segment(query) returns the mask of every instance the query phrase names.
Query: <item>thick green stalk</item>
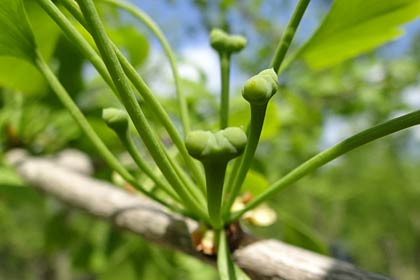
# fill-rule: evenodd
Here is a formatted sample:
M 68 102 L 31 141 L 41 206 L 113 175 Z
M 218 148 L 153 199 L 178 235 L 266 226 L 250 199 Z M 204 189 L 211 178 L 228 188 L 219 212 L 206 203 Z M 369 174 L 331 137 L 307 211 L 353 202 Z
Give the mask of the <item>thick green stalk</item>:
M 229 95 L 230 67 L 230 54 L 226 52 L 222 52 L 219 56 L 220 57 L 221 75 L 221 91 L 220 114 L 220 129 L 224 129 L 228 126 L 229 112 Z
M 180 111 L 181 121 L 185 136 L 190 130 L 190 126 L 188 108 L 186 99 L 182 90 L 178 71 L 174 53 L 164 34 L 155 22 L 146 13 L 135 6 L 130 4 L 123 1 L 111 0 L 99 0 L 105 2 L 118 7 L 125 10 L 131 14 L 146 25 L 150 30 L 156 37 L 160 43 L 169 61 L 174 80 L 177 96 L 178 103 Z
M 401 130 L 420 124 L 420 110 L 416 111 L 388 121 L 368 129 L 357 134 L 322 152 L 318 154 L 291 171 L 285 176 L 274 183 L 266 190 L 253 200 L 243 209 L 232 214 L 229 220 L 232 221 L 236 220 L 241 217 L 244 213 L 254 208 L 274 194 L 281 190 L 283 190 L 307 174 L 350 151 L 365 144 Z
M 251 103 L 251 119 L 248 131 L 248 142 L 245 148 L 244 153 L 240 159 L 240 163 L 236 173 L 232 174 L 232 176 L 235 176 L 232 185 L 226 187 L 225 195 L 227 200 L 225 206 L 224 211 L 227 215 L 236 197 L 239 193 L 242 185 L 245 179 L 254 157 L 259 141 L 264 121 L 267 105 L 268 104 L 256 105 Z
M 168 208 L 179 213 L 183 213 L 189 216 L 192 216 L 184 211 L 164 201 L 153 194 L 148 192 L 138 184 L 138 183 L 134 178 L 118 161 L 105 145 L 93 129 L 77 106 L 46 63 L 39 54 L 38 57 L 34 62 L 36 66 L 47 81 L 62 103 L 70 113 L 97 150 L 110 167 L 121 175 L 126 181 L 147 196 L 157 201 Z
M 176 147 L 178 148 L 182 157 L 197 181 L 203 193 L 205 192 L 205 180 L 203 174 L 197 165 L 188 154 L 184 145 L 183 139 L 182 139 L 172 122 L 168 114 L 159 102 L 152 91 L 138 74 L 136 70 L 129 62 L 117 47 L 113 44 L 114 49 L 121 64 L 126 74 L 141 96 L 154 112 L 156 116 L 164 126 Z M 70 0 L 61 0 L 61 1 L 69 12 L 87 29 L 89 29 L 76 3 Z M 88 47 L 92 50 L 89 52 L 85 49 L 83 53 L 90 59 L 91 55 L 90 55 L 93 50 L 89 45 Z M 80 42 L 73 33 L 69 33 L 69 37 L 76 42 Z M 101 62 L 103 67 L 106 69 L 99 57 L 96 53 L 94 53 Z M 39 0 L 42 1 L 49 1 L 47 0 Z M 71 26 L 66 28 L 73 28 Z M 57 13 L 60 13 L 59 9 Z
M 203 162 L 203 163 L 206 174 L 207 201 L 208 211 L 211 225 L 215 229 L 219 229 L 223 227 L 222 210 L 222 200 L 223 188 L 227 162 L 213 161 Z
M 292 41 L 302 18 L 310 1 L 311 0 L 299 0 L 296 6 L 291 18 L 286 27 L 284 31 L 277 47 L 273 58 L 270 67 L 274 68 L 274 72 L 278 73 L 281 65 L 284 59 Z
M 162 171 L 167 180 L 173 185 L 175 190 L 181 198 L 187 208 L 193 211 L 204 220 L 206 215 L 201 206 L 191 196 L 187 188 L 181 182 L 172 167 L 167 155 L 164 150 L 161 144 L 155 136 L 152 129 L 148 123 L 147 119 L 139 105 L 131 88 L 129 81 L 124 72 L 115 53 L 114 49 L 107 35 L 99 17 L 98 13 L 92 0 L 78 0 L 82 13 L 100 52 L 107 68 L 121 97 L 123 103 L 138 132 L 153 158 Z

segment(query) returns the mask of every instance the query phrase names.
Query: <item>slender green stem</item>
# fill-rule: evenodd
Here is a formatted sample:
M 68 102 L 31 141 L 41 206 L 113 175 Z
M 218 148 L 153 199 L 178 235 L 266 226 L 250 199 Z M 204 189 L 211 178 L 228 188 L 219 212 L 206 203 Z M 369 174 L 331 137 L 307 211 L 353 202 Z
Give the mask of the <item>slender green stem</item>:
M 38 53 L 38 57 L 35 61 L 35 65 L 46 79 L 57 96 L 81 128 L 82 130 L 94 145 L 97 150 L 110 167 L 121 175 L 126 181 L 147 196 L 157 201 L 171 210 L 191 216 L 191 214 L 168 203 L 142 188 L 134 178 L 118 161 L 98 136 L 77 106 L 46 63 Z
M 226 232 L 222 229 L 216 231 L 216 242 L 218 250 L 217 251 L 217 266 L 220 280 L 236 280 L 240 278 L 236 276 L 231 254 L 229 248 Z
M 179 150 L 182 157 L 195 178 L 204 195 L 205 192 L 205 181 L 204 176 L 197 163 L 192 160 L 187 151 L 181 137 L 172 122 L 168 114 L 159 102 L 151 90 L 139 75 L 134 67 L 128 61 L 117 47 L 113 44 L 114 49 L 123 68 L 126 74 L 138 92 L 145 100 L 148 105 L 165 128 L 175 145 Z M 88 30 L 90 29 L 86 24 L 84 18 L 79 9 L 76 3 L 71 0 L 61 0 L 61 1 L 69 12 Z M 95 55 L 95 60 L 99 60 L 101 63 L 100 67 L 106 68 L 99 56 L 98 56 L 88 44 L 89 51 L 88 49 L 82 49 L 85 56 L 93 62 L 91 59 Z M 78 31 L 66 32 L 71 40 L 79 44 L 78 35 L 73 33 Z M 75 29 L 67 20 L 66 25 L 66 29 L 62 28 L 63 30 L 70 29 Z M 59 10 L 54 13 L 60 13 Z M 54 20 L 58 16 L 54 16 Z M 47 0 L 39 0 L 42 1 L 49 1 Z
M 229 110 L 229 92 L 230 70 L 230 54 L 226 53 L 227 52 L 223 52 L 218 56 L 220 57 L 221 75 L 221 92 L 220 115 L 220 129 L 224 129 L 228 126 Z
M 419 110 L 388 121 L 368 129 L 361 132 L 318 154 L 291 171 L 285 176 L 274 183 L 266 190 L 253 200 L 242 210 L 232 214 L 229 220 L 232 221 L 237 220 L 243 214 L 261 203 L 277 192 L 286 188 L 307 174 L 346 153 L 358 147 L 375 140 L 404 129 L 420 124 L 420 110 Z
M 245 149 L 244 153 L 240 159 L 237 170 L 234 165 L 236 173 L 231 176 L 235 176 L 233 182 L 231 186 L 227 186 L 225 193 L 227 199 L 224 210 L 225 214 L 228 214 L 233 203 L 236 197 L 239 193 L 242 185 L 246 177 L 248 171 L 250 167 L 258 145 L 264 121 L 267 105 L 268 104 L 261 105 L 257 105 L 251 104 L 251 119 L 248 131 L 248 142 Z
M 277 74 L 293 39 L 297 29 L 303 16 L 310 1 L 311 0 L 300 0 L 297 4 L 290 20 L 287 25 L 285 30 L 283 33 L 275 52 L 274 56 L 272 60 L 271 66 Z
M 206 215 L 201 206 L 191 196 L 189 192 L 179 179 L 176 173 L 173 169 L 166 153 L 162 145 L 155 136 L 152 129 L 148 123 L 147 119 L 139 105 L 131 88 L 129 81 L 124 72 L 115 53 L 114 48 L 109 39 L 102 24 L 95 6 L 92 0 L 78 0 L 82 13 L 100 52 L 107 68 L 121 97 L 121 99 L 138 132 L 153 158 L 162 171 L 167 180 L 173 184 L 175 190 L 181 198 L 187 208 L 197 213 L 197 215 L 205 219 Z
M 111 0 L 100 0 L 125 10 L 131 14 L 146 25 L 150 30 L 156 37 L 162 46 L 165 53 L 169 61 L 174 80 L 180 112 L 181 120 L 185 136 L 190 130 L 190 126 L 188 108 L 186 99 L 182 90 L 178 71 L 174 53 L 172 49 L 165 36 L 159 27 L 146 13 L 135 6 L 130 4 L 123 1 Z
M 156 186 L 167 194 L 173 199 L 178 202 L 181 202 L 178 196 L 168 184 L 168 183 L 161 179 L 149 166 L 143 159 L 139 153 L 131 137 L 127 134 L 119 138 L 141 171 L 145 173 L 155 184 Z M 119 136 L 121 135 L 116 134 Z
M 286 58 L 286 59 L 281 65 L 277 73 L 278 73 L 278 77 L 279 76 L 290 66 L 292 62 L 296 60 L 296 58 L 298 58 L 305 49 L 306 45 L 306 42 L 304 45 L 300 47 L 297 51 L 294 52 Z
M 221 161 L 205 161 L 203 163 L 206 175 L 207 201 L 208 211 L 210 219 L 211 226 L 215 229 L 219 229 L 223 227 L 222 212 L 221 206 L 224 181 L 227 163 L 227 161 L 219 162 Z
M 124 70 L 128 77 L 131 81 L 136 89 L 141 93 L 147 105 L 151 107 L 160 120 L 167 131 L 173 142 L 178 149 L 182 157 L 196 180 L 198 185 L 204 194 L 204 186 L 205 186 L 203 173 L 201 171 L 198 166 L 189 155 L 185 147 L 184 143 L 176 129 L 172 123 L 170 118 L 163 107 L 159 102 L 154 96 L 150 89 L 139 76 L 134 68 L 117 48 L 115 46 L 116 53 L 119 60 Z

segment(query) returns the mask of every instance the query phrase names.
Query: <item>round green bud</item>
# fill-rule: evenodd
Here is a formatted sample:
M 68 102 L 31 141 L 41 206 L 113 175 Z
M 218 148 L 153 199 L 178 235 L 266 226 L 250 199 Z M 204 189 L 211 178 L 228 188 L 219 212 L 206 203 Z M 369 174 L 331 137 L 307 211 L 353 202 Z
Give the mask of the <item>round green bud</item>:
M 273 95 L 278 91 L 279 85 L 277 75 L 273 69 L 266 69 L 257 74 L 246 81 L 243 89 L 242 94 L 245 99 L 252 104 L 258 105 L 262 105 L 267 103 Z
M 185 142 L 187 150 L 191 156 L 202 161 L 228 161 L 233 158 L 239 156 L 243 151 L 246 145 L 247 141 L 246 135 L 242 129 L 237 127 L 230 127 L 223 130 L 213 133 L 209 131 L 205 131 L 199 130 L 190 132 L 187 136 Z
M 241 51 L 246 45 L 247 41 L 244 37 L 237 35 L 230 35 L 220 29 L 213 29 L 210 34 L 210 43 L 211 45 L 217 52 L 222 53 L 220 52 L 235 53 Z
M 114 130 L 117 134 L 122 135 L 126 133 L 127 133 L 129 126 L 129 121 L 128 114 L 124 111 L 119 109 L 113 108 L 104 108 L 102 112 L 102 118 L 110 128 Z

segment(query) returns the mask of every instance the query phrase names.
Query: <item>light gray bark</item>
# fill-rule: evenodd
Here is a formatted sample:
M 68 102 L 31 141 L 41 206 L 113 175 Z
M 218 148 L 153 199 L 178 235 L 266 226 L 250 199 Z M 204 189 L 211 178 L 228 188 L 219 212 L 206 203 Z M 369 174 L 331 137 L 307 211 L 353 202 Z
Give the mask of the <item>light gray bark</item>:
M 196 222 L 172 213 L 156 203 L 144 197 L 131 194 L 108 183 L 91 178 L 80 171 L 92 169 L 88 159 L 74 152 L 70 153 L 72 160 L 70 160 L 63 154 L 55 158 L 31 158 L 22 151 L 16 150 L 8 153 L 6 160 L 16 167 L 17 171 L 28 184 L 64 202 L 70 206 L 81 209 L 94 216 L 108 220 L 117 226 L 126 229 L 151 241 L 183 252 L 214 264 L 214 260 L 196 252 L 191 241 L 191 232 L 198 227 Z M 241 245 L 233 254 L 236 263 L 242 268 L 254 279 L 316 280 L 321 279 L 351 280 L 356 279 L 391 279 L 386 277 L 363 271 L 350 264 L 295 247 L 276 240 L 259 240 L 248 236 Z

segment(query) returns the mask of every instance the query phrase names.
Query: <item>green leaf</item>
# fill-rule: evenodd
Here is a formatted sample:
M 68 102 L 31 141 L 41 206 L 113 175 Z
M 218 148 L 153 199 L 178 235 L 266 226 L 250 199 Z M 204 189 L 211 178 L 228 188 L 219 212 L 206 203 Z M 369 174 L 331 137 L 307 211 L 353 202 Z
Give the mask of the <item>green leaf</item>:
M 236 265 L 234 263 L 232 259 L 224 230 L 221 230 L 218 237 L 218 245 L 217 264 L 219 275 L 221 280 L 249 280 L 250 278 Z
M 4 24 L 1 20 L 3 14 L 3 10 L 2 6 L 8 6 L 12 3 L 23 2 L 16 0 L 0 0 L 0 86 L 32 94 L 42 92 L 46 89 L 46 83 L 43 77 L 31 63 L 32 58 L 36 47 L 44 58 L 49 60 L 53 54 L 59 33 L 59 29 L 44 11 L 39 7 L 35 1 L 31 0 L 25 0 L 24 5 L 25 11 L 32 27 L 31 38 L 31 45 L 25 46 L 24 53 L 27 51 L 31 58 L 25 58 L 25 62 L 21 56 L 10 57 L 10 53 L 7 57 L 1 46 L 5 38 L 3 32 L 5 29 Z M 28 22 L 18 18 L 16 25 L 29 26 Z M 8 41 L 9 45 L 17 49 L 18 42 Z
M 298 56 L 303 57 L 306 62 L 314 69 L 318 69 L 332 66 L 345 60 L 356 56 L 373 49 L 391 40 L 395 39 L 404 33 L 399 26 L 412 20 L 420 15 L 420 1 L 416 0 L 394 0 L 390 1 L 378 0 L 371 0 L 367 1 L 363 0 L 335 0 L 329 12 L 320 26 L 310 39 L 299 52 Z
M 24 8 L 22 0 L 0 0 L 0 56 L 9 56 L 16 57 L 31 61 L 36 58 L 35 47 L 35 40 L 28 21 Z

